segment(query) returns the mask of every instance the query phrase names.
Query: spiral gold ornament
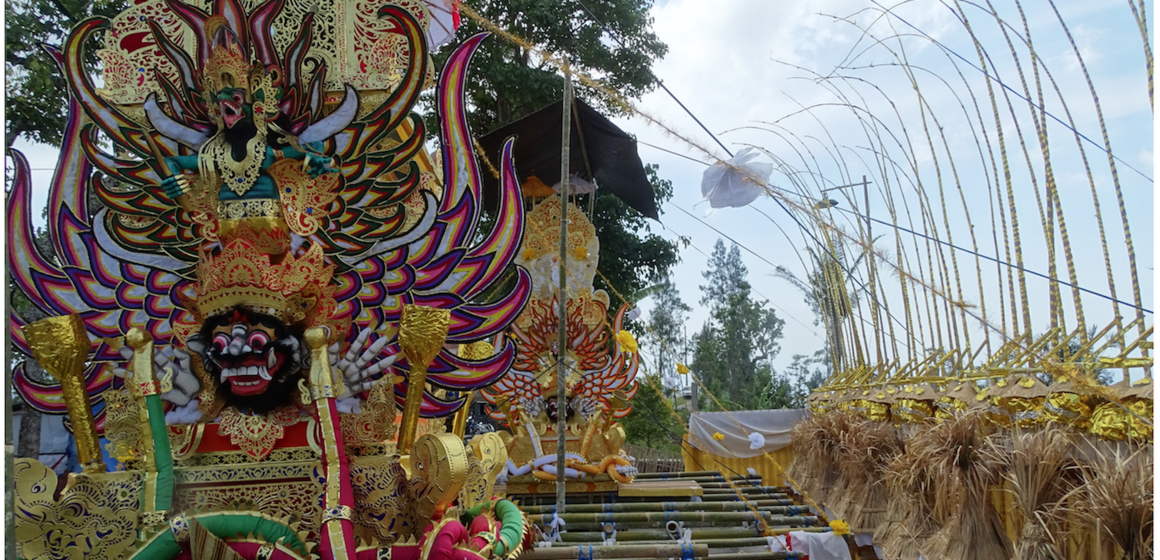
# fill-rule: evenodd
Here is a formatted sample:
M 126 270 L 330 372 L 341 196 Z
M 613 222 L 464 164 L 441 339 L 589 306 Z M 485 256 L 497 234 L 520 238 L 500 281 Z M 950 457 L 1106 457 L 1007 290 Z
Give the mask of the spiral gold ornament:
M 408 388 L 401 421 L 398 448 L 401 453 L 409 452 L 415 440 L 428 366 L 442 348 L 448 334 L 451 310 L 408 304 L 404 306 L 399 328 L 399 344 L 410 365 Z
M 78 457 L 84 468 L 84 472 L 89 474 L 105 472 L 96 431 L 94 417 L 87 394 L 84 374 L 85 362 L 91 346 L 88 334 L 79 315 L 51 317 L 26 325 L 22 329 L 34 359 L 55 379 L 60 382 L 77 445 Z

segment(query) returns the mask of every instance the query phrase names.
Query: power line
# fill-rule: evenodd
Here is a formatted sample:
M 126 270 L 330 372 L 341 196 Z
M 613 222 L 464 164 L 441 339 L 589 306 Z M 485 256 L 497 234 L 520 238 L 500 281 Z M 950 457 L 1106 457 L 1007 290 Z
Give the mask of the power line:
M 863 283 L 859 281 L 841 261 L 829 251 L 828 247 L 822 244 L 777 198 L 771 197 L 795 222 L 833 261 L 842 269 L 846 276 L 856 283 L 861 290 L 868 295 L 875 305 L 881 308 L 883 312 L 898 324 L 905 332 L 909 333 L 908 326 L 888 311 L 882 303 L 878 301 L 877 297 L 869 291 Z M 738 242 L 723 232 L 707 223 L 686 210 L 670 202 L 668 204 L 678 209 L 709 228 L 728 239 L 732 242 L 771 266 L 777 267 L 759 254 Z
M 820 242 L 789 210 L 782 202 L 775 197 L 771 197 L 794 221 L 844 272 L 850 278 L 869 296 L 875 305 L 879 307 L 904 330 L 908 332 L 906 325 L 892 315 L 878 299 L 875 294 L 870 293 L 866 288 L 827 247 Z M 666 93 L 676 101 L 679 106 L 732 158 L 732 152 L 664 85 L 658 76 L 657 82 Z M 590 10 L 582 2 L 578 0 L 579 4 L 598 25 L 623 48 L 629 48 Z M 682 208 L 677 208 L 729 239 L 737 245 L 742 246 L 727 235 L 697 218 Z M 746 250 L 772 266 L 777 266 L 746 247 Z
M 870 221 L 908 233 L 967 253 L 1032 275 L 1076 289 L 1095 296 L 1151 314 L 1153 311 L 1112 297 L 1039 272 L 1033 271 L 1011 263 L 935 238 L 914 231 L 901 226 L 860 214 L 851 210 L 835 207 L 837 210 L 857 216 L 862 219 Z
M 718 145 L 732 158 L 733 154 L 675 95 L 667 87 L 659 77 L 657 77 L 657 83 L 705 132 L 709 134 Z M 629 47 L 615 34 L 581 1 L 577 1 L 584 10 L 602 29 L 607 34 L 624 49 L 629 50 Z
M 1019 98 L 1033 106 L 1039 111 L 1050 117 L 1058 123 L 1082 138 L 1096 148 L 1119 161 L 1125 166 L 1138 174 L 1149 182 L 1154 182 L 1153 178 L 1149 177 L 1113 153 L 1108 149 L 1100 145 L 1054 115 L 1044 107 L 1025 97 L 1002 81 L 984 70 L 953 50 L 881 4 L 876 0 L 870 0 L 876 5 L 887 13 L 913 29 L 918 33 L 965 63 Z M 1031 56 L 1037 56 L 1033 50 Z

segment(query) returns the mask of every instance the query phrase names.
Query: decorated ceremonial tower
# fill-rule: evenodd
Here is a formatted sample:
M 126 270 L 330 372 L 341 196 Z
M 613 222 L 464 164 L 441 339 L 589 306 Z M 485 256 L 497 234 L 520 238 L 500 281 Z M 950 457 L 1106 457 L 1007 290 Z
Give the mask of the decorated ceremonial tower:
M 501 200 L 492 230 L 478 233 L 481 185 L 461 98 L 470 60 L 484 36 L 472 37 L 454 49 L 436 79 L 424 34 L 430 15 L 422 3 L 408 0 L 381 5 L 357 0 L 328 0 L 310 5 L 282 0 L 143 0 L 112 19 L 93 17 L 76 26 L 62 49 L 50 48 L 69 84 L 70 111 L 65 140 L 47 204 L 52 255 L 34 245 L 28 162 L 18 155 L 8 209 L 11 277 L 43 319 L 12 315 L 13 342 L 57 380 L 39 383 L 23 363 L 14 374 L 25 403 L 48 414 L 68 414 L 85 473 L 71 474 L 59 497 L 54 472 L 34 460 L 17 461 L 16 538 L 23 558 L 429 558 L 472 559 L 514 557 L 530 537 L 523 514 L 509 501 L 493 499 L 492 485 L 506 463 L 505 447 L 494 433 L 463 444 L 462 434 L 445 433 L 442 419 L 465 407 L 473 390 L 496 382 L 518 357 L 516 343 L 483 344 L 512 325 L 531 295 L 531 276 L 516 263 L 525 214 L 508 149 L 501 161 Z M 103 38 L 101 87 L 84 71 L 85 44 Z M 411 112 L 421 91 L 434 86 L 438 121 Z M 432 157 L 423 146 L 428 126 L 438 123 L 440 151 Z
M 609 294 L 592 286 L 598 264 L 599 243 L 594 227 L 577 205 L 567 202 L 566 278 L 560 278 L 560 242 L 561 197 L 551 195 L 537 204 L 527 215 L 527 230 L 517 262 L 532 273 L 532 299 L 509 331 L 516 344 L 516 356 L 509 373 L 483 391 L 484 398 L 492 405 L 491 417 L 506 424 L 511 433 L 504 432 L 509 460 L 507 491 L 514 494 L 530 490 L 552 492 L 553 484 L 538 485 L 543 481 L 554 481 L 561 471 L 556 464 L 559 439 L 564 438 L 568 460 L 562 471 L 566 478 L 578 483 L 577 490 L 610 491 L 631 480 L 636 471 L 622 449 L 625 439 L 624 427 L 616 421 L 631 412 L 629 401 L 640 388 L 635 379 L 639 363 L 633 336 L 623 329 L 631 305 L 623 304 L 609 321 Z M 559 348 L 561 284 L 566 284 L 566 348 Z M 564 415 L 567 428 L 564 434 L 557 433 L 558 415 Z M 558 384 L 564 384 L 567 402 L 558 402 Z M 561 360 L 568 374 L 562 378 L 558 373 Z

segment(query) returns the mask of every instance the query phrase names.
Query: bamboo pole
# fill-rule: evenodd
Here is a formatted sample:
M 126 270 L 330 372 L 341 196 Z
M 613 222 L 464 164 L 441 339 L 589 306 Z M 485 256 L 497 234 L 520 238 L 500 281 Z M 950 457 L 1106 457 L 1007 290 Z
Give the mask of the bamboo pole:
M 682 511 L 749 511 L 747 505 L 739 501 L 734 502 L 656 502 L 589 504 L 574 504 L 569 507 L 570 513 L 619 513 L 623 512 Z M 750 500 L 749 504 L 759 509 L 789 514 L 799 511 L 808 511 L 807 506 L 795 506 L 792 501 L 788 500 Z M 556 512 L 554 504 L 543 506 L 520 506 L 522 511 L 530 515 Z
M 557 505 L 559 513 L 564 513 L 566 502 L 566 478 L 563 474 L 566 463 L 566 381 L 568 377 L 566 368 L 567 344 L 567 289 L 566 285 L 567 271 L 567 227 L 570 162 L 569 149 L 570 136 L 572 84 L 568 61 L 565 56 L 563 66 L 565 82 L 562 112 L 561 187 L 560 192 L 560 220 L 558 324 L 557 371 L 557 399 L 556 403 L 557 425 L 557 467 L 561 473 L 556 482 Z
M 724 512 L 687 512 L 653 511 L 647 512 L 600 513 L 539 514 L 538 519 L 532 515 L 532 522 L 540 524 L 550 524 L 555 514 L 570 525 L 574 522 L 585 523 L 604 523 L 609 522 L 620 523 L 659 522 L 664 523 L 669 521 L 711 523 L 729 523 L 752 522 L 755 516 L 752 511 Z M 783 516 L 770 511 L 760 511 L 763 520 L 781 525 L 812 524 L 816 522 L 816 516 Z
M 691 547 L 694 558 L 708 558 L 708 546 L 701 544 L 686 545 L 676 544 L 629 545 L 618 545 L 612 546 L 578 546 L 543 548 L 538 548 L 526 551 L 516 560 L 576 560 L 580 558 L 593 559 L 658 558 L 682 558 L 685 547 Z
M 727 541 L 750 537 L 754 538 L 763 536 L 762 532 L 754 528 L 745 529 L 739 528 L 693 528 L 691 538 L 699 543 L 715 539 Z M 617 531 L 616 538 L 618 542 L 643 541 L 672 541 L 668 529 L 635 529 L 624 531 Z M 603 532 L 565 532 L 561 534 L 562 542 L 572 544 L 586 542 L 603 542 L 605 536 Z M 811 529 L 807 527 L 797 526 L 780 526 L 767 529 L 774 534 L 785 534 L 790 532 Z M 825 531 L 831 530 L 826 526 Z M 823 528 L 811 528 L 820 530 Z

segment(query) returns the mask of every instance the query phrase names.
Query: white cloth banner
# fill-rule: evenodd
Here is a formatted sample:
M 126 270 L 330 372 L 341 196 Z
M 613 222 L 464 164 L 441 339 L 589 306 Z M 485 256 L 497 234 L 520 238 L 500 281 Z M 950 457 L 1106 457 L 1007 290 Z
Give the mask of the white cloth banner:
M 784 409 L 728 412 L 698 412 L 691 415 L 689 422 L 689 443 L 701 451 L 723 457 L 750 458 L 779 450 L 791 444 L 790 431 L 793 425 L 807 414 L 805 409 Z M 755 441 L 749 437 L 753 433 L 759 433 L 764 439 L 764 444 L 757 449 L 753 448 Z M 722 433 L 723 439 L 719 440 L 712 438 L 715 433 Z
M 725 162 L 715 163 L 703 173 L 701 188 L 703 196 L 709 201 L 712 208 L 741 207 L 748 205 L 765 192 L 764 184 L 768 184 L 773 168 L 773 163 L 753 161 L 762 154 L 747 146 L 738 152 L 736 156 Z
M 824 532 L 818 533 L 799 531 L 789 532 L 791 546 L 794 552 L 808 555 L 811 560 L 852 560 L 846 541 L 841 537 L 831 532 Z

